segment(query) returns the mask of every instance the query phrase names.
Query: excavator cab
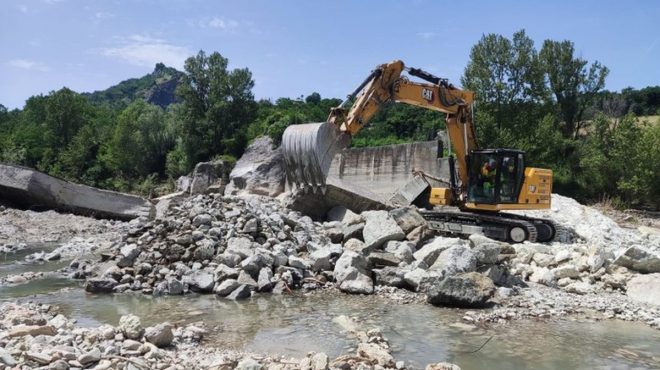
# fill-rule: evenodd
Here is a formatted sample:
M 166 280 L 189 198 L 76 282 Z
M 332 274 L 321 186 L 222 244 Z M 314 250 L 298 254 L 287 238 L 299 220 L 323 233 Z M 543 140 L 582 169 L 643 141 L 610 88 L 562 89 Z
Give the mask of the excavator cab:
M 517 204 L 524 179 L 524 151 L 509 149 L 483 149 L 481 150 L 474 150 L 468 155 L 467 162 L 468 169 L 467 202 L 477 204 Z

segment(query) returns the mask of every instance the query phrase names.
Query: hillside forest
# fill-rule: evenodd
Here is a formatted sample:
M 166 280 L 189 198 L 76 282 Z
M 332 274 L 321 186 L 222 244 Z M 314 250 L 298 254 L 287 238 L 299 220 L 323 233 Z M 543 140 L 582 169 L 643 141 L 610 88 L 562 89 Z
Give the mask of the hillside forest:
M 190 172 L 197 162 L 220 158 L 232 162 L 241 155 L 251 140 L 263 135 L 271 136 L 278 143 L 287 125 L 325 120 L 331 108 L 340 104 L 340 99 L 323 97 L 318 94 L 273 100 L 256 100 L 253 93 L 254 80 L 249 68 L 228 68 L 229 60 L 218 52 L 200 52 L 186 60 L 183 72 L 158 63 L 153 72 L 143 77 L 125 81 L 106 90 L 81 94 L 66 88 L 29 98 L 22 109 L 9 110 L 0 104 L 0 162 L 29 166 L 65 179 L 98 187 L 150 196 L 173 190 L 175 178 Z M 481 147 L 518 148 L 527 151 L 528 165 L 550 168 L 554 171 L 554 191 L 587 202 L 607 199 L 617 206 L 660 209 L 660 86 L 607 91 L 606 80 L 610 69 L 597 61 L 589 61 L 578 56 L 572 41 L 545 40 L 538 45 L 521 30 L 509 37 L 497 34 L 485 34 L 472 48 L 461 80 L 452 82 L 476 93 L 475 121 Z M 444 127 L 444 115 L 402 104 L 388 103 L 354 139 L 353 146 L 372 146 L 434 139 Z M 347 93 L 355 86 L 346 86 Z

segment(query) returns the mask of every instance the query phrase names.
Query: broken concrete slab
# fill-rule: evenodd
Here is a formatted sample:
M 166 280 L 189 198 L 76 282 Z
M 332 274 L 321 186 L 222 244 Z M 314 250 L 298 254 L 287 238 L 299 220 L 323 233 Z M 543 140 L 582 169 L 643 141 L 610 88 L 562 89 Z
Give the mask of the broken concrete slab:
M 315 219 L 323 219 L 329 210 L 336 206 L 343 206 L 352 211 L 358 213 L 369 210 L 389 210 L 394 207 L 383 197 L 357 185 L 343 181 L 335 177 L 329 177 L 326 181 L 326 185 L 325 194 L 319 191 L 313 192 L 299 188 L 292 191 L 287 194 L 284 200 L 287 207 L 301 212 Z
M 106 190 L 99 189 L 66 181 L 29 168 L 4 164 L 0 164 L 0 198 L 19 207 L 37 209 L 52 209 L 95 217 L 128 220 L 140 217 L 154 218 L 156 208 L 147 200 L 138 196 Z
M 416 175 L 411 179 L 407 183 L 397 190 L 395 194 L 390 199 L 391 203 L 398 206 L 408 206 L 413 204 L 419 198 L 423 195 L 429 194 L 431 186 L 421 175 Z M 428 195 L 427 196 L 428 201 Z

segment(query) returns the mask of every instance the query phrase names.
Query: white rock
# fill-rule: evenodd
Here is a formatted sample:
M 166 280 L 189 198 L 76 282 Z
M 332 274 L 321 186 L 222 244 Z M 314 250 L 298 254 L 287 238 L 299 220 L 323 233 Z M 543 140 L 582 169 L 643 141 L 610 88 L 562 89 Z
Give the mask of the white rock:
M 555 279 L 568 278 L 576 278 L 580 276 L 579 272 L 575 266 L 571 264 L 566 264 L 551 270 L 555 277 Z
M 571 258 L 571 254 L 570 250 L 566 249 L 559 249 L 555 255 L 554 260 L 555 263 L 560 263 L 568 260 Z
M 531 276 L 529 277 L 529 281 L 536 283 L 542 284 L 548 286 L 555 286 L 555 277 L 553 273 L 548 269 L 544 267 L 535 267 L 533 272 Z
M 547 267 L 552 264 L 553 264 L 554 260 L 554 256 L 549 254 L 543 253 L 535 253 L 533 256 L 532 260 L 540 267 Z
M 391 240 L 403 240 L 406 236 L 395 220 L 391 217 L 387 211 L 367 211 L 362 213 L 362 215 L 366 221 L 363 233 L 364 240 L 367 248 L 378 248 L 384 243 Z
M 248 357 L 246 357 L 239 362 L 235 368 L 235 370 L 259 370 L 263 369 L 263 367 L 260 363 L 253 359 Z
M 172 330 L 172 324 L 165 322 L 145 329 L 144 337 L 148 342 L 153 344 L 160 348 L 170 346 L 174 338 Z
M 655 274 L 640 275 L 636 275 L 628 281 L 626 294 L 634 301 L 660 306 L 660 273 L 653 273 Z
M 568 292 L 582 295 L 586 294 L 591 293 L 594 291 L 594 287 L 590 284 L 585 282 L 575 282 L 570 284 L 563 288 Z
M 140 318 L 134 315 L 130 314 L 129 315 L 125 315 L 120 318 L 118 327 L 125 337 L 131 339 L 140 339 L 144 331 L 143 327 L 142 329 Z
M 441 252 L 453 246 L 466 244 L 462 239 L 454 238 L 436 237 L 434 240 L 424 246 L 413 254 L 415 260 L 422 261 L 428 266 L 433 265 Z
M 336 206 L 328 211 L 327 216 L 328 221 L 338 221 L 347 226 L 357 224 L 363 222 L 363 218 L 359 215 L 355 213 L 343 206 Z
M 440 254 L 434 263 L 429 269 L 439 271 L 445 276 L 451 276 L 459 273 L 475 271 L 476 269 L 477 259 L 472 249 L 464 246 L 453 246 L 441 252 Z

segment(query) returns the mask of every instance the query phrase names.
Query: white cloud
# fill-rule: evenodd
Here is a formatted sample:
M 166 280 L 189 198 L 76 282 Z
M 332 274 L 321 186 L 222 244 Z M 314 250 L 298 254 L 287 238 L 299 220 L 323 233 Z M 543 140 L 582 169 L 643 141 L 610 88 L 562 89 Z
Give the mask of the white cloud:
M 96 12 L 94 15 L 95 18 L 100 20 L 105 19 L 113 18 L 114 16 L 114 14 L 113 13 L 105 12 Z
M 128 40 L 139 43 L 159 43 L 157 44 L 165 43 L 165 40 L 158 38 L 153 37 L 149 35 L 143 34 L 134 34 L 127 37 Z
M 100 49 L 100 54 L 105 56 L 119 59 L 134 65 L 151 67 L 160 62 L 166 65 L 178 68 L 182 68 L 184 62 L 192 53 L 187 47 L 179 46 L 169 43 L 164 40 L 141 34 L 136 34 L 123 38 L 119 38 L 122 44 L 116 47 L 104 48 Z
M 46 72 L 50 70 L 50 67 L 42 63 L 25 59 L 19 59 L 15 59 L 11 60 L 6 63 L 9 66 L 14 68 L 28 70 L 33 71 Z
M 227 31 L 234 30 L 239 27 L 239 22 L 235 20 L 231 19 L 226 19 L 223 17 L 212 17 L 207 23 L 206 21 L 206 26 L 212 28 L 216 28 Z
M 17 6 L 17 8 L 20 12 L 24 13 L 28 13 L 29 10 L 27 6 L 23 5 L 19 5 L 21 6 Z
M 66 1 L 67 0 L 43 0 L 45 3 L 50 4 L 54 4 Z
M 436 36 L 437 35 L 433 32 L 421 32 L 417 33 L 417 36 L 424 39 L 430 39 Z

